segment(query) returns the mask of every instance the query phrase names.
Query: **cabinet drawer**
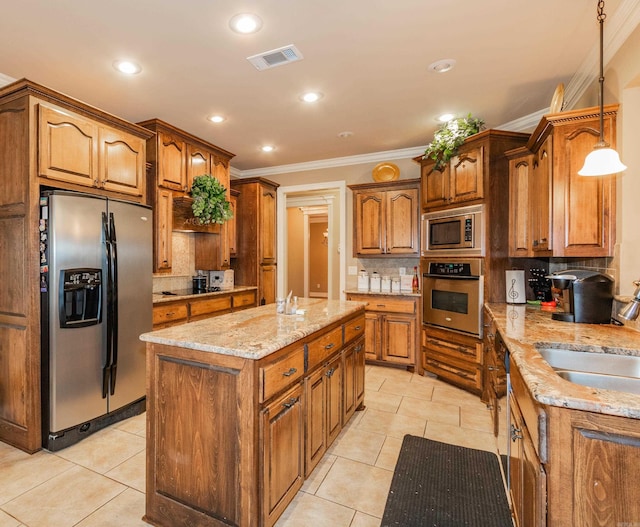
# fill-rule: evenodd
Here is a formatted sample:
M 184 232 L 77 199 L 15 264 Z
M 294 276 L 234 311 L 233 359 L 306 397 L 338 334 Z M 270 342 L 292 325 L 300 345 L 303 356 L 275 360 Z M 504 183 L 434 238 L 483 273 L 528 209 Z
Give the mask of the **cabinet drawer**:
M 365 319 L 364 315 L 352 320 L 345 324 L 344 329 L 344 342 L 346 343 L 356 338 L 364 333 L 365 323 Z
M 267 401 L 269 398 L 296 381 L 304 374 L 304 348 L 300 347 L 287 355 L 282 359 L 274 363 L 267 365 L 260 369 L 260 379 L 261 385 L 260 402 Z
M 162 304 L 153 307 L 153 324 L 154 326 L 171 322 L 179 321 L 184 319 L 186 321 L 188 315 L 187 304 L 185 303 L 176 303 L 172 304 Z
M 308 344 L 308 367 L 309 371 L 329 357 L 332 354 L 340 349 L 342 345 L 342 326 L 340 326 L 316 339 Z
M 199 300 L 194 302 L 190 302 L 189 306 L 190 308 L 190 317 L 198 317 L 198 316 L 210 314 L 222 311 L 226 311 L 231 309 L 231 296 L 224 296 L 222 297 L 215 297 L 203 300 Z
M 423 344 L 427 349 L 452 358 L 473 363 L 480 364 L 482 360 L 482 345 L 466 345 L 459 343 L 446 341 L 436 338 L 427 336 L 425 339 L 423 335 Z
M 254 306 L 256 303 L 256 291 L 248 291 L 246 292 L 238 293 L 233 295 L 233 307 L 237 309 L 250 306 Z
M 372 297 L 368 302 L 365 309 L 368 311 L 380 312 L 399 313 L 413 314 L 416 313 L 416 303 L 415 299 L 407 300 L 403 300 L 386 297 Z

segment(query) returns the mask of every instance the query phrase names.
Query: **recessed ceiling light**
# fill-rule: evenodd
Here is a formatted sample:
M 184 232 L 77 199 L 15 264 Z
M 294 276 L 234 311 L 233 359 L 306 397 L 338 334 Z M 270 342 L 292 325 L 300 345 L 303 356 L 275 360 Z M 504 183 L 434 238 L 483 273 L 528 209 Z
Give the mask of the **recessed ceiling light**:
M 240 13 L 242 14 L 237 14 L 230 19 L 229 24 L 230 28 L 237 33 L 246 34 L 254 33 L 260 30 L 262 26 L 262 20 L 256 15 L 248 13 Z
M 438 121 L 443 122 L 447 122 L 451 120 L 455 117 L 454 114 L 448 113 L 447 113 L 440 115 L 437 119 Z
M 264 152 L 271 152 L 275 150 L 275 147 L 271 145 L 265 145 L 261 147 L 261 150 Z
M 226 120 L 225 119 L 223 116 L 219 115 L 213 115 L 208 117 L 208 120 L 214 123 L 221 123 Z
M 345 131 L 338 133 L 338 137 L 343 139 L 348 138 L 354 135 L 354 133 L 350 131 Z
M 439 73 L 443 73 L 447 72 L 451 70 L 455 67 L 456 63 L 455 59 L 443 59 L 432 63 L 428 66 L 428 70 L 432 72 Z
M 323 97 L 323 94 L 319 92 L 308 92 L 301 95 L 300 99 L 305 102 L 310 103 L 316 102 Z
M 120 72 L 126 74 L 130 75 L 134 75 L 140 73 L 142 69 L 138 64 L 132 61 L 126 60 L 117 60 L 113 62 L 113 67 Z

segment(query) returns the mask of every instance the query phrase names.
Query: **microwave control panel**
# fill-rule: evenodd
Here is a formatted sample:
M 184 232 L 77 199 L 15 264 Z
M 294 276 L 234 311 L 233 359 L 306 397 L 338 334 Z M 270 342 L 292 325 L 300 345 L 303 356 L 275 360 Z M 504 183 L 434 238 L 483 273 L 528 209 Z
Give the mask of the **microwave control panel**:
M 427 261 L 425 268 L 427 276 L 438 277 L 447 277 L 474 278 L 481 275 L 481 262 L 479 259 L 475 260 L 463 261 Z
M 467 242 L 472 242 L 473 240 L 473 221 L 471 217 L 468 217 L 464 219 L 464 241 Z

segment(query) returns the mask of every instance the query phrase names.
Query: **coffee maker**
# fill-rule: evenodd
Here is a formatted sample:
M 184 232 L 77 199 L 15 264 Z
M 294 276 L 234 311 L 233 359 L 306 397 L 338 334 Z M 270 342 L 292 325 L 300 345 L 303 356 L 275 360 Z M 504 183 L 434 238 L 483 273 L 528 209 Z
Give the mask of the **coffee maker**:
M 552 283 L 553 287 L 559 290 L 563 312 L 554 312 L 551 317 L 556 320 L 584 323 L 604 324 L 611 322 L 614 281 L 611 277 L 605 274 L 586 270 L 565 270 L 555 272 L 548 276 Z

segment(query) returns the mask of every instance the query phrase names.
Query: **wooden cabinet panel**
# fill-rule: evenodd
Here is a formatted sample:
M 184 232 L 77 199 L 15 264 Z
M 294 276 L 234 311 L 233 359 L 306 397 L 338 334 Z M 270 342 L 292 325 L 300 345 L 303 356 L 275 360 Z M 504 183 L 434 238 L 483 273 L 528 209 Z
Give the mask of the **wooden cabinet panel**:
M 186 322 L 188 318 L 188 307 L 186 301 L 179 301 L 181 302 L 157 304 L 153 308 L 153 324 L 154 328 L 165 327 L 167 326 Z
M 533 155 L 522 147 L 518 156 L 510 159 L 509 164 L 509 255 L 513 257 L 521 256 L 525 257 L 531 255 L 531 228 L 533 211 L 530 207 L 530 183 L 532 178 L 533 162 Z
M 379 351 L 381 347 L 382 337 L 382 319 L 377 313 L 367 312 L 365 314 L 365 355 L 366 359 L 372 361 L 379 360 L 381 357 Z
M 295 382 L 303 376 L 305 371 L 304 356 L 304 348 L 302 347 L 293 350 L 283 358 L 273 363 L 260 368 L 261 393 L 260 398 L 260 402 L 264 402 L 276 394 L 283 389 Z
M 310 370 L 323 362 L 334 353 L 342 346 L 342 327 L 338 327 L 328 332 L 327 332 L 320 337 L 310 342 L 307 347 L 308 353 L 308 369 Z
M 431 208 L 440 207 L 447 205 L 449 194 L 450 169 L 448 164 L 441 170 L 436 170 L 434 162 L 425 161 L 422 165 L 421 172 L 421 202 L 422 210 L 425 211 Z
M 354 381 L 355 389 L 355 396 L 356 400 L 355 405 L 356 409 L 363 408 L 365 389 L 365 345 L 364 338 L 362 337 L 354 343 L 355 363 L 355 383 Z
M 529 190 L 530 200 L 529 208 L 531 216 L 531 254 L 537 256 L 547 256 L 551 254 L 552 246 L 552 184 L 552 173 L 553 145 L 550 136 L 534 156 Z
M 483 154 L 484 150 L 482 145 L 462 152 L 450 160 L 450 182 L 449 186 L 450 196 L 450 202 L 455 203 L 466 202 L 484 198 L 483 186 L 484 176 L 483 172 L 484 168 Z
M 393 313 L 416 314 L 416 299 L 412 297 L 408 297 L 405 299 L 394 298 L 393 296 L 376 296 L 370 295 L 368 296 L 362 295 L 358 297 L 358 301 L 367 301 L 366 309 L 367 311 L 388 313 Z
M 38 151 L 39 167 L 39 175 L 49 178 L 88 187 L 98 187 L 98 181 L 98 126 L 95 122 L 67 112 L 63 112 L 40 104 L 38 108 L 39 120 L 39 147 Z
M 385 315 L 384 332 L 384 340 L 382 348 L 382 360 L 402 364 L 412 365 L 415 361 L 414 356 L 416 333 L 416 324 L 415 317 L 389 314 Z
M 353 192 L 354 256 L 375 256 L 410 255 L 419 255 L 419 180 L 405 180 L 393 183 L 377 184 L 349 185 Z
M 342 429 L 343 418 L 342 404 L 343 400 L 343 385 L 342 358 L 340 354 L 337 354 L 326 367 L 325 371 L 325 375 L 328 379 L 327 384 L 327 447 L 331 445 Z
M 262 293 L 262 296 L 260 300 L 261 305 L 274 303 L 276 299 L 277 269 L 276 265 L 260 265 L 260 282 L 259 287 Z
M 215 297 L 194 301 L 193 300 L 189 302 L 189 320 L 194 321 L 203 318 L 209 318 L 213 313 L 221 314 L 230 311 L 232 306 L 231 301 L 231 296 L 226 296 Z
M 320 368 L 305 379 L 306 428 L 305 434 L 306 438 L 306 446 L 305 475 L 309 476 L 326 451 L 327 447 L 327 404 L 326 393 L 327 379 L 324 368 Z
M 419 242 L 418 235 L 419 229 L 417 212 L 419 207 L 419 192 L 418 188 L 406 189 L 386 192 L 386 219 L 387 223 L 386 228 L 386 253 L 391 254 L 400 254 L 404 255 L 411 254 L 419 255 Z
M 260 220 L 261 231 L 259 239 L 261 247 L 261 256 L 263 263 L 272 263 L 276 261 L 277 248 L 276 247 L 276 190 L 264 187 L 262 190 L 260 202 Z
M 233 215 L 231 219 L 227 222 L 227 236 L 229 247 L 229 254 L 230 258 L 237 256 L 237 193 L 232 192 L 229 197 L 230 207 Z
M 144 197 L 146 190 L 146 140 L 114 129 L 101 126 L 99 132 L 98 178 L 100 187 L 106 190 L 139 197 Z
M 342 405 L 343 415 L 342 419 L 343 423 L 346 423 L 355 411 L 356 405 L 356 388 L 355 390 L 356 374 L 355 370 L 356 366 L 356 360 L 355 345 L 351 345 L 345 349 L 342 353 L 343 390 L 343 398 Z
M 364 316 L 355 319 L 345 325 L 344 330 L 344 344 L 348 343 L 352 340 L 360 336 L 364 333 L 365 329 L 365 323 Z
M 157 272 L 170 272 L 172 265 L 172 228 L 173 206 L 173 196 L 171 191 L 164 189 L 158 189 L 155 202 L 155 216 L 156 220 L 154 238 L 154 270 Z
M 268 527 L 272 526 L 301 487 L 304 479 L 304 418 L 302 396 L 303 396 L 302 385 L 298 384 L 281 397 L 274 401 L 261 412 L 261 434 L 263 438 L 262 477 L 264 483 L 263 492 L 263 507 L 264 525 Z
M 187 190 L 186 161 L 186 145 L 185 141 L 178 137 L 167 132 L 161 131 L 157 133 L 158 163 L 158 173 L 157 186 L 183 192 Z
M 256 291 L 254 290 L 237 293 L 232 295 L 233 301 L 232 299 L 233 310 L 243 309 L 256 306 Z
M 211 162 L 211 155 L 208 150 L 192 144 L 187 144 L 186 154 L 187 152 L 187 172 L 186 187 L 188 192 L 192 187 L 194 178 L 198 176 L 207 174 L 212 175 Z

